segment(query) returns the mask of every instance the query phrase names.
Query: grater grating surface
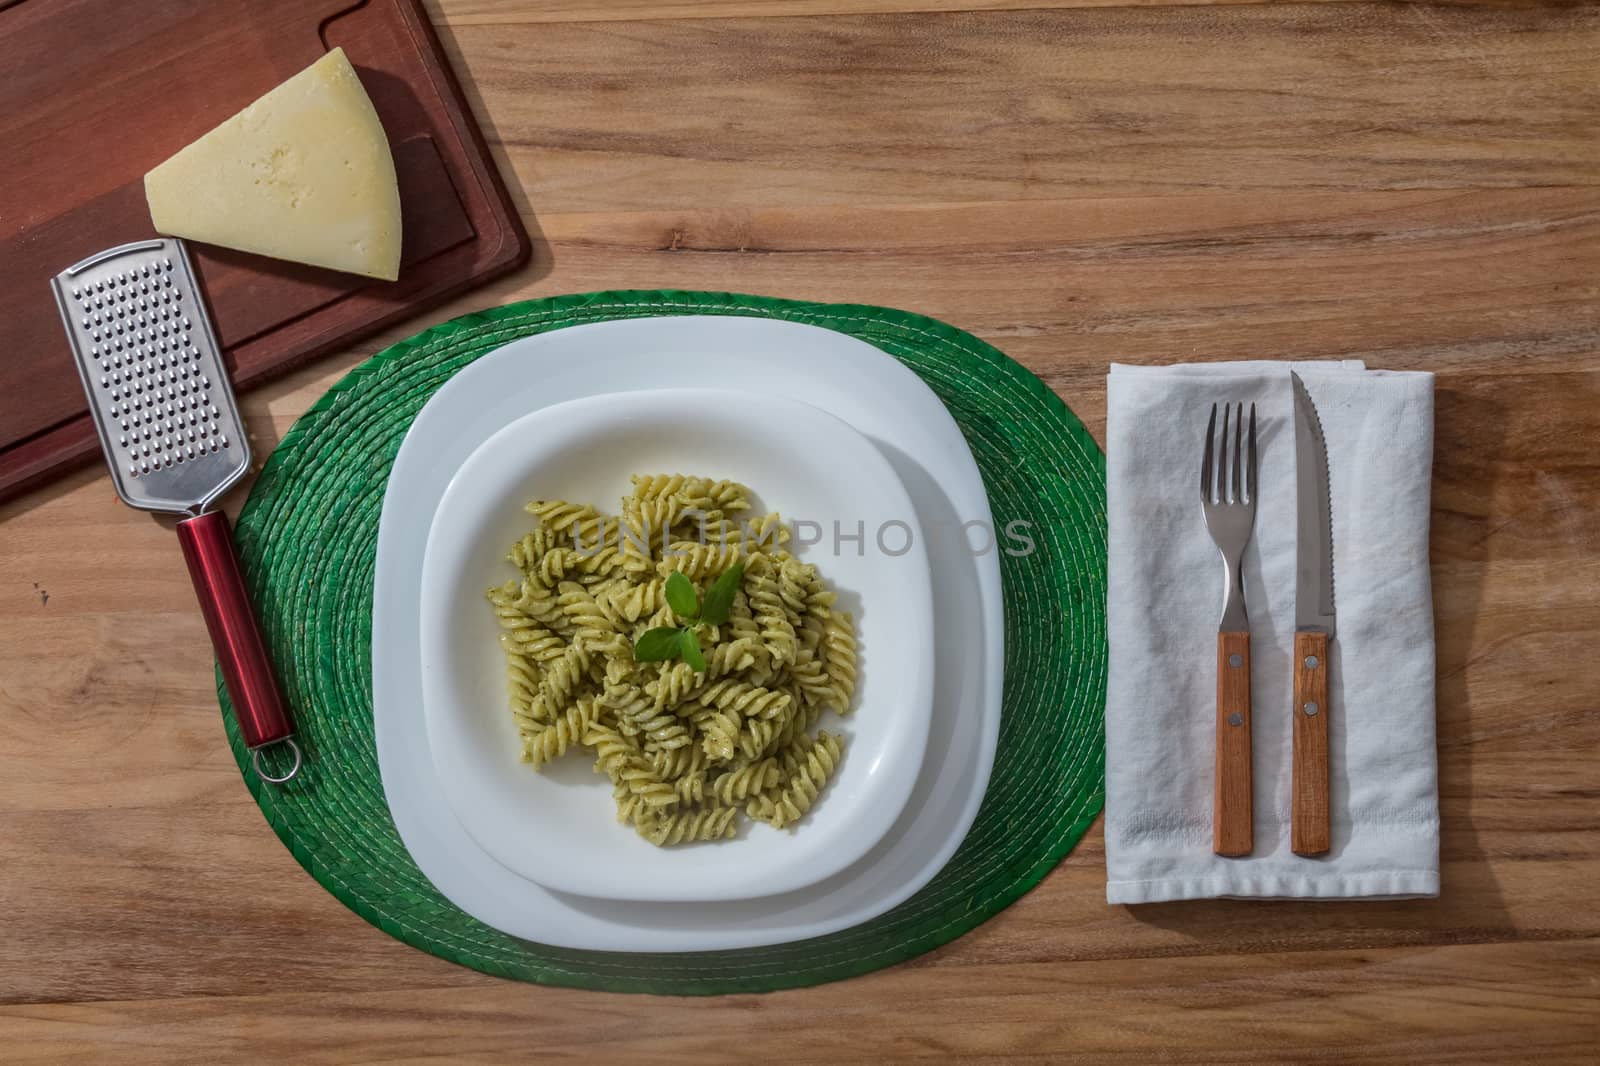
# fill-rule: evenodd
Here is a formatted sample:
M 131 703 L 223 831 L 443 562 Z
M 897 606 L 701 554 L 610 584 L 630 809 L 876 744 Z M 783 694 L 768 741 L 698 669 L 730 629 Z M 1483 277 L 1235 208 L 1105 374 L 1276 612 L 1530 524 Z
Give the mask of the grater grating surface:
M 138 509 L 199 515 L 250 469 L 248 446 L 216 339 L 185 248 L 179 240 L 157 239 L 110 248 L 69 268 L 53 279 L 53 287 L 115 487 L 123 501 Z

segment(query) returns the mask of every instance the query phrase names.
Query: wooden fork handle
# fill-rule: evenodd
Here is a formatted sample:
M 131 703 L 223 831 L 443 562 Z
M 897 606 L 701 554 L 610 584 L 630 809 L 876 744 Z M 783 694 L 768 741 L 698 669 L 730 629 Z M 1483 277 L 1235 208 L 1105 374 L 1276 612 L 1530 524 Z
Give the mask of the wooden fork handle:
M 1293 756 L 1291 830 L 1291 851 L 1300 856 L 1317 856 L 1327 853 L 1331 846 L 1329 802 L 1328 721 L 1328 634 L 1321 632 L 1301 631 L 1296 633 L 1294 651 Z
M 1217 855 L 1233 857 L 1249 855 L 1253 847 L 1250 640 L 1248 631 L 1219 633 L 1214 796 L 1214 850 Z

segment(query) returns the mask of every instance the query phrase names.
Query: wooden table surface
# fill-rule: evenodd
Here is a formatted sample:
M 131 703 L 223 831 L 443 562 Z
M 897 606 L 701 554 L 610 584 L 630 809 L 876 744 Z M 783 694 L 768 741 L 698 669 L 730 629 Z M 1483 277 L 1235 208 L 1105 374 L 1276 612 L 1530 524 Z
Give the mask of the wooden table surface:
M 809 990 L 697 1000 L 584 993 L 498 981 L 408 948 L 366 924 L 311 880 L 271 833 L 242 785 L 220 729 L 206 638 L 170 528 L 119 505 L 104 474 L 90 469 L 0 509 L 0 1061 L 113 1062 L 651 1060 L 1118 1062 L 1331 1059 L 1362 1062 L 1591 1061 L 1600 1043 L 1600 697 L 1593 664 L 1600 616 L 1600 7 L 1569 3 L 1102 3 L 1088 0 L 434 0 L 433 15 L 538 248 L 529 268 L 429 319 L 518 298 L 617 287 L 683 287 L 891 305 L 939 317 L 989 340 L 1041 375 L 1101 437 L 1107 362 L 1342 356 L 1438 373 L 1432 567 L 1436 600 L 1443 890 L 1434 902 L 1106 906 L 1100 827 L 1028 897 L 953 945 L 885 972 Z M 243 405 L 260 458 L 334 379 L 420 320 L 250 396 Z

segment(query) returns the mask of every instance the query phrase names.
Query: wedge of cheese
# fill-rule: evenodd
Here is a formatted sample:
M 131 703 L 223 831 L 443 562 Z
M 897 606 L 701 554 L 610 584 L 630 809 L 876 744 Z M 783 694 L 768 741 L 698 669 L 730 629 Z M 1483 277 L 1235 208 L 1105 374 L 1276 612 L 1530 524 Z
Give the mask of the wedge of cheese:
M 336 48 L 146 174 L 145 188 L 152 219 L 159 233 L 283 259 L 388 280 L 397 279 L 401 247 L 401 209 L 392 154 L 375 109 L 342 49 Z

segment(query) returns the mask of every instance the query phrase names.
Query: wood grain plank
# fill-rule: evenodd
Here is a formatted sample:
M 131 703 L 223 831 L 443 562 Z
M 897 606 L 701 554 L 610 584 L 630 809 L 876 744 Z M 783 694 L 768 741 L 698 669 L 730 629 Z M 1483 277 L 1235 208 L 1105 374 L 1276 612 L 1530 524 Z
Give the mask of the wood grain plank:
M 241 786 L 217 727 L 218 748 L 189 768 L 185 776 L 202 777 L 224 770 L 231 778 L 180 804 L 107 810 L 84 809 L 0 814 L 8 876 L 0 885 L 0 903 L 9 913 L 4 947 L 0 947 L 0 1004 L 264 993 L 279 989 L 357 991 L 385 987 L 402 974 L 440 984 L 471 979 L 470 972 L 411 949 L 374 929 L 327 894 L 282 847 Z
M 551 273 L 537 289 L 500 288 L 489 298 L 639 285 L 745 291 L 807 299 L 877 303 L 932 314 L 977 333 L 1026 363 L 1079 404 L 1096 392 L 1107 363 L 1255 357 L 1357 358 L 1395 369 L 1554 370 L 1584 366 L 1600 348 L 1600 191 L 1582 189 L 1476 191 L 1111 198 L 1102 200 L 890 206 L 697 210 L 543 215 L 541 224 L 550 246 Z
M 492 144 L 537 212 L 1008 200 L 1233 190 L 1374 189 L 1596 184 L 1600 177 L 1600 140 L 1592 136 L 1600 84 L 1591 74 L 1600 42 L 1600 8 L 1470 8 L 1309 4 L 625 23 L 516 24 L 455 27 L 446 42 Z
M 367 926 L 301 872 L 248 803 L 217 790 L 213 811 L 147 810 L 6 815 L 4 860 L 12 873 L 0 893 L 14 931 L 0 947 L 0 1003 L 152 999 L 265 992 L 280 988 L 329 993 L 472 979 L 471 974 L 401 944 Z M 1070 964 L 1120 959 L 1213 959 L 1283 952 L 1364 951 L 1391 947 L 1584 939 L 1600 936 L 1600 920 L 1587 905 L 1586 887 L 1600 876 L 1600 862 L 1593 854 L 1592 798 L 1507 788 L 1503 774 L 1460 766 L 1474 757 L 1455 745 L 1447 788 L 1474 774 L 1492 783 L 1484 800 L 1447 795 L 1443 803 L 1443 893 L 1440 900 L 1272 906 L 1236 900 L 1110 908 L 1104 901 L 1104 851 L 1098 828 L 1037 890 L 948 949 L 899 969 L 945 964 L 955 969 L 1002 963 Z M 1592 743 L 1592 731 L 1571 733 L 1572 744 Z
M 1580 1062 L 1592 1047 L 1596 1010 L 1594 975 L 1600 944 L 1581 942 L 1298 954 L 1290 952 L 1222 960 L 1142 960 L 1079 964 L 927 965 L 802 992 L 692 1000 L 536 989 L 479 977 L 464 985 L 313 995 L 286 990 L 271 994 L 86 1005 L 46 1004 L 0 1009 L 10 1040 L 10 1062 L 59 1062 L 84 1054 L 112 1052 L 123 1063 L 167 1062 L 203 1046 L 209 1062 L 278 1060 L 301 1063 L 522 1062 L 535 1047 L 541 1058 L 589 1058 L 602 1049 L 605 1062 L 701 1063 L 745 1061 L 752 1046 L 782 1047 L 786 1063 L 864 1063 L 881 1061 L 1044 1062 L 1271 1062 L 1291 1058 L 1381 1064 L 1526 1059 Z
M 425 0 L 431 18 L 440 26 L 499 25 L 530 23 L 788 17 L 848 14 L 905 14 L 1108 7 L 1171 7 L 1271 3 L 1279 0 Z M 1559 6 L 1562 0 L 1434 0 L 1440 6 Z M 1331 3 L 1360 2 L 1356 0 L 1296 0 L 1300 2 Z
M 1432 547 L 1435 566 L 1453 575 L 1458 563 L 1502 582 L 1516 581 L 1517 564 L 1531 560 L 1565 560 L 1579 564 L 1592 563 L 1600 553 L 1600 531 L 1593 519 L 1600 511 L 1600 460 L 1593 446 L 1596 425 L 1593 412 L 1600 408 L 1600 375 L 1591 371 L 1517 377 L 1517 387 L 1508 395 L 1494 373 L 1453 376 L 1437 382 Z M 1501 367 L 1528 366 L 1526 358 L 1507 356 Z M 1600 356 L 1599 337 L 1592 350 Z

